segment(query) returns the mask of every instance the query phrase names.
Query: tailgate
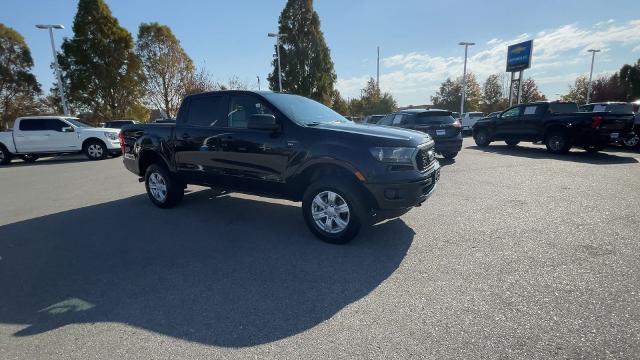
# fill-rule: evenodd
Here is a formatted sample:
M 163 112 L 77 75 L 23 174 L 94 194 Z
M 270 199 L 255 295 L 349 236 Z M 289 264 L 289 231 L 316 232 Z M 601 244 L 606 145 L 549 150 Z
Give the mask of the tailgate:
M 601 113 L 594 113 L 593 115 L 602 117 L 599 128 L 600 130 L 609 131 L 631 131 L 633 126 L 634 120 L 634 116 L 631 114 L 619 114 L 607 112 Z
M 461 129 L 456 127 L 450 124 L 439 124 L 437 125 L 419 125 L 415 127 L 415 131 L 416 130 L 429 134 L 433 139 L 454 137 L 458 135 Z

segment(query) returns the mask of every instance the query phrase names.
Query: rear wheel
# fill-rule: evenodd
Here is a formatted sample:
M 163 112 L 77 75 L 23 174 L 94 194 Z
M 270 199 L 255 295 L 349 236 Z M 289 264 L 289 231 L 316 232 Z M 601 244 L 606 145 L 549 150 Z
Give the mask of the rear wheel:
M 458 154 L 458 152 L 449 152 L 447 153 L 442 153 L 443 157 L 446 159 L 454 159 Z
M 489 145 L 491 141 L 490 141 L 488 132 L 485 130 L 481 129 L 473 132 L 473 136 L 476 144 L 480 147 L 485 147 Z
M 5 165 L 10 163 L 12 158 L 10 153 L 9 153 L 7 149 L 0 145 L 0 165 Z
M 508 146 L 513 147 L 519 144 L 520 141 L 512 140 L 506 140 L 505 142 Z
M 164 167 L 154 164 L 152 164 L 147 168 L 145 176 L 145 186 L 150 200 L 157 206 L 161 208 L 170 208 L 180 203 L 184 195 L 184 186 L 172 176 Z
M 353 239 L 358 233 L 365 216 L 359 190 L 352 184 L 332 178 L 322 178 L 310 185 L 303 197 L 302 209 L 305 220 L 309 228 L 317 237 L 326 242 L 336 244 L 343 244 Z
M 571 146 L 569 139 L 566 133 L 562 131 L 553 131 L 548 134 L 545 139 L 545 144 L 549 152 L 553 154 L 561 154 L 566 153 L 570 150 Z
M 629 148 L 637 148 L 640 143 L 640 136 L 637 134 L 632 137 L 624 140 L 623 141 L 624 146 L 628 147 Z
M 32 163 L 38 160 L 40 156 L 36 155 L 30 154 L 25 154 L 20 156 L 23 161 L 28 163 Z
M 86 156 L 91 160 L 100 160 L 106 158 L 107 154 L 107 149 L 105 145 L 101 141 L 97 140 L 93 140 L 86 143 L 83 150 Z

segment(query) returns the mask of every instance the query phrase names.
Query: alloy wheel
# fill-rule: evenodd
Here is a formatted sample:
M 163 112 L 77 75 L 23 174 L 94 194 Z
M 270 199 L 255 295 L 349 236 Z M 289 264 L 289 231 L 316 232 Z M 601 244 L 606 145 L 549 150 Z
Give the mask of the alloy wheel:
M 317 227 L 326 232 L 334 234 L 344 231 L 348 226 L 350 219 L 350 210 L 348 205 L 344 198 L 338 194 L 332 191 L 322 191 L 315 196 L 312 202 L 311 209 L 312 217 Z
M 103 147 L 98 144 L 93 143 L 95 144 L 90 144 L 87 149 L 88 154 L 93 158 L 98 158 L 102 157 L 103 153 Z
M 157 201 L 162 202 L 166 201 L 167 195 L 167 187 L 165 179 L 159 173 L 155 172 L 150 174 L 148 182 L 149 189 L 152 195 Z

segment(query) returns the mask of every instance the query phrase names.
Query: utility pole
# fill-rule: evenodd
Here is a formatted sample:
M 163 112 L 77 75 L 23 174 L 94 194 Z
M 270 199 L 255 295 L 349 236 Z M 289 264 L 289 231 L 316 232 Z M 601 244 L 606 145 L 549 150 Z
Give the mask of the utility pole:
M 376 83 L 377 89 L 379 92 L 380 87 L 379 86 L 379 72 L 380 52 L 380 48 L 378 45 L 377 50 L 377 72 Z
M 259 92 L 260 90 L 260 78 L 261 77 L 257 76 L 258 90 Z
M 40 24 L 35 26 L 40 29 L 48 29 L 49 31 L 50 39 L 53 55 L 55 71 L 57 76 L 58 84 L 58 88 L 65 117 L 70 115 L 64 92 L 64 84 L 63 84 L 60 70 L 57 59 L 54 40 L 53 35 L 53 29 L 64 29 L 64 26 L 60 24 L 48 24 L 44 25 Z
M 592 90 L 592 79 L 593 71 L 595 56 L 596 53 L 602 51 L 599 49 L 590 49 L 587 51 L 592 53 L 592 57 L 590 71 L 587 94 L 586 103 L 590 103 L 590 99 Z
M 287 36 L 285 35 L 287 34 L 273 33 L 268 33 L 268 37 L 275 37 L 276 39 L 276 45 L 278 64 L 278 70 L 279 88 L 279 92 L 282 92 L 282 81 L 281 60 L 280 53 L 281 37 Z
M 461 117 L 464 111 L 464 106 L 466 91 L 466 71 L 467 65 L 468 47 L 476 44 L 472 42 L 459 42 L 458 46 L 459 45 L 461 45 L 465 47 L 464 65 L 463 72 L 463 84 L 461 101 L 460 110 L 460 115 Z

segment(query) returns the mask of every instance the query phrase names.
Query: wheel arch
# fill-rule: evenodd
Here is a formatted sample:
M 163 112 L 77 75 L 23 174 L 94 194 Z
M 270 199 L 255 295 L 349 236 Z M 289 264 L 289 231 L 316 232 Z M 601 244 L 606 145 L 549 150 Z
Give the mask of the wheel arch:
M 161 155 L 156 151 L 152 149 L 146 149 L 139 152 L 138 168 L 140 176 L 144 176 L 147 168 L 153 164 L 157 164 L 163 167 L 168 171 L 171 169 L 167 160 Z
M 83 140 L 81 149 L 84 151 L 87 145 L 91 142 L 95 142 L 95 141 L 99 142 L 104 145 L 105 149 L 107 149 L 108 150 L 105 142 L 102 140 L 96 137 L 92 136 L 93 137 L 88 137 L 87 139 Z

